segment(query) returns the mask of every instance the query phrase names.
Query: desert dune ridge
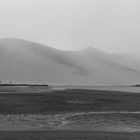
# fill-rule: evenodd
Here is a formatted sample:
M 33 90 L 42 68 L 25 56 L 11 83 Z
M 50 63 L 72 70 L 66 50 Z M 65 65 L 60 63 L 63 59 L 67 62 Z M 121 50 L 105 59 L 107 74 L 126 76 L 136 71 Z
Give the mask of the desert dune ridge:
M 20 39 L 10 38 L 5 39 L 0 39 L 0 80 L 4 82 L 11 81 L 17 83 L 35 83 L 39 84 L 41 83 L 53 85 L 80 85 L 91 86 L 96 85 L 94 86 L 107 85 L 121 85 L 140 84 L 140 69 L 133 67 L 130 65 L 122 63 L 112 55 L 110 54 L 91 47 L 88 47 L 81 50 L 71 51 L 65 51 L 59 50 L 37 43 Z

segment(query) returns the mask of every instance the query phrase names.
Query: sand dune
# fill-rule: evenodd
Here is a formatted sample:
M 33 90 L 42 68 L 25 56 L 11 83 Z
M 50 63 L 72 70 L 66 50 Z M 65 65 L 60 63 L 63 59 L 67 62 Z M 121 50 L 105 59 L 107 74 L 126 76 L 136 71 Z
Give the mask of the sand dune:
M 24 40 L 11 38 L 1 39 L 0 42 L 0 80 L 7 81 L 11 80 L 17 83 L 45 83 L 49 84 L 70 85 L 119 85 L 123 84 L 124 85 L 131 84 L 140 83 L 140 72 L 132 67 L 128 66 L 129 65 L 124 65 L 118 61 L 115 60 L 112 55 L 90 47 L 77 51 L 63 51 L 52 48 L 41 44 L 28 41 Z

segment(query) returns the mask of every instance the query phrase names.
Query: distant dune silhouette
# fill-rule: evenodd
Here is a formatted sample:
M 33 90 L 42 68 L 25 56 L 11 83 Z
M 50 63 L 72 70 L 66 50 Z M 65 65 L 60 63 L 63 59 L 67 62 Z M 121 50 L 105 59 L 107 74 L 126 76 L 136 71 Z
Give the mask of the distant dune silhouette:
M 68 85 L 120 85 L 135 84 L 140 83 L 140 72 L 134 68 L 127 64 L 123 63 L 118 59 L 112 55 L 93 48 L 92 47 L 88 47 L 84 49 L 76 51 L 65 51 L 59 50 L 37 43 L 20 39 L 10 38 L 0 39 L 0 81 L 13 81 L 17 83 L 41 83 L 45 84 Z

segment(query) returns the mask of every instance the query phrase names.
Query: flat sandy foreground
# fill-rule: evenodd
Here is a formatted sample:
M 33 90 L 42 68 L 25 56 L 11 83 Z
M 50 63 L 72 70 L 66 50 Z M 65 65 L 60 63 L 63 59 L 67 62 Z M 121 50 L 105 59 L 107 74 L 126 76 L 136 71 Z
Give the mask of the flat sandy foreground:
M 0 131 L 0 140 L 140 140 L 140 133 L 131 133 L 109 132 L 102 132 L 84 131 Z

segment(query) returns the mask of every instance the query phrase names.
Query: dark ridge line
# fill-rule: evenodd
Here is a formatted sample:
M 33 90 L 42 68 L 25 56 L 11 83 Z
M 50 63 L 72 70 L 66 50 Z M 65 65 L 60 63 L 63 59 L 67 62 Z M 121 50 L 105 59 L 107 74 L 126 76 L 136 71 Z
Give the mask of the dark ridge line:
M 44 84 L 0 84 L 0 86 L 47 86 L 48 87 L 50 85 Z

